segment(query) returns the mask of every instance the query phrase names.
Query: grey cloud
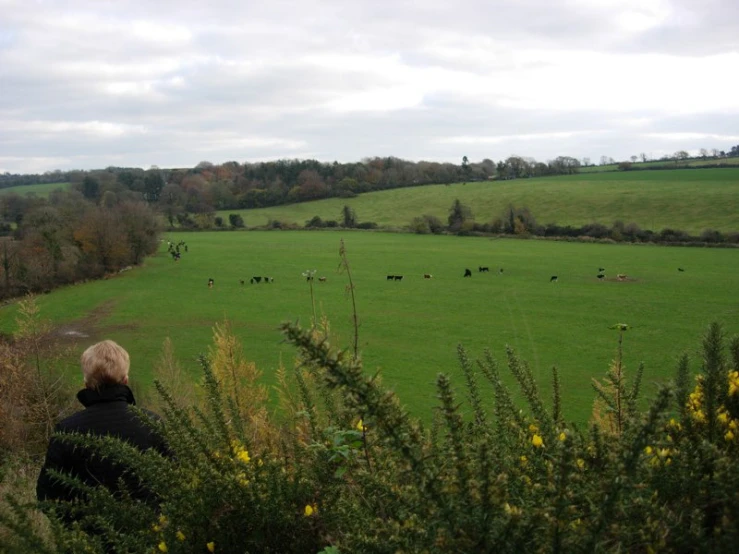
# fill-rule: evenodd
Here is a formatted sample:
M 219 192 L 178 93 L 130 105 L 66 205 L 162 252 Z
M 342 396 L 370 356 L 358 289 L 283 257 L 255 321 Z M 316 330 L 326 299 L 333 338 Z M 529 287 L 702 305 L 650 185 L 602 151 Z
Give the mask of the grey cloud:
M 544 160 L 562 154 L 596 159 L 603 154 L 617 158 L 652 150 L 707 147 L 646 136 L 675 132 L 731 136 L 738 127 L 739 107 L 711 109 L 710 81 L 688 99 L 685 115 L 626 109 L 617 114 L 593 106 L 544 109 L 532 101 L 519 102 L 520 89 L 508 82 L 525 76 L 561 72 L 554 81 L 533 82 L 531 94 L 566 91 L 574 76 L 587 75 L 590 68 L 568 61 L 573 53 L 635 56 L 647 52 L 695 56 L 738 52 L 739 3 L 729 0 L 672 0 L 672 18 L 649 31 L 624 33 L 615 20 L 622 7 L 606 10 L 594 3 L 504 0 L 449 2 L 445 0 L 379 2 L 338 0 L 204 3 L 192 0 L 144 2 L 89 2 L 69 0 L 39 5 L 23 2 L 6 2 L 0 27 L 0 170 L 36 171 L 44 164 L 68 159 L 68 167 L 104 167 L 108 165 L 195 165 L 198 161 L 249 160 L 310 155 L 326 161 L 350 161 L 374 155 L 457 161 L 463 156 L 499 159 L 515 153 Z M 335 103 L 349 95 L 377 90 L 383 101 L 406 92 L 409 102 L 373 107 Z M 32 122 L 70 123 L 71 132 L 45 131 Z M 122 132 L 95 135 L 95 129 L 107 126 Z M 479 137 L 479 141 L 449 142 L 450 137 Z

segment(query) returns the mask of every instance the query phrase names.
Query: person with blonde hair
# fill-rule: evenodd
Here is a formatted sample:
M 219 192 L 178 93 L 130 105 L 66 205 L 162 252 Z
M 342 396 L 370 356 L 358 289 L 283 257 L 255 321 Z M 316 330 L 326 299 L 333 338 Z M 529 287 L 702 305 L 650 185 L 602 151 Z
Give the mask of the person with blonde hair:
M 153 448 L 166 455 L 167 450 L 163 440 L 131 407 L 136 403 L 132 392 L 128 385 L 130 361 L 128 352 L 112 340 L 105 340 L 88 347 L 81 356 L 81 366 L 85 388 L 78 393 L 77 397 L 84 409 L 59 422 L 49 445 L 44 463 L 37 482 L 37 499 L 42 500 L 70 501 L 80 496 L 78 492 L 60 482 L 49 474 L 50 469 L 78 478 L 83 484 L 94 486 L 104 486 L 113 491 L 119 489 L 119 481 L 130 482 L 127 492 L 144 500 L 149 500 L 149 492 L 138 489 L 134 480 L 128 478 L 131 468 L 125 468 L 99 455 L 92 449 L 77 447 L 60 439 L 59 433 L 77 433 L 101 436 L 115 436 L 143 450 Z M 160 420 L 159 415 L 142 409 L 151 419 Z

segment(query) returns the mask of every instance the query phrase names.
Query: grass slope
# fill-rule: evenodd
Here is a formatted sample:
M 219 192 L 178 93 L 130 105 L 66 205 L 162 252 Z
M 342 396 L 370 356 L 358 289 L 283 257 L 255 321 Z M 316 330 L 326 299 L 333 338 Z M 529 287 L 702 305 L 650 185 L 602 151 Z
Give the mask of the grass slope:
M 57 189 L 65 189 L 69 187 L 70 183 L 66 182 L 61 182 L 59 183 L 36 184 L 32 185 L 23 185 L 5 188 L 0 188 L 0 195 L 11 193 L 15 193 L 20 195 L 33 194 L 42 197 L 47 197 L 49 193 Z
M 445 222 L 452 202 L 457 198 L 471 207 L 476 222 L 487 222 L 499 217 L 509 204 L 528 206 L 539 223 L 556 223 L 562 225 L 581 225 L 594 222 L 610 225 L 615 221 L 634 222 L 644 228 L 660 230 L 666 227 L 678 228 L 697 234 L 708 228 L 724 231 L 739 231 L 739 169 L 691 170 L 627 172 L 588 174 L 521 180 L 482 182 L 448 185 L 435 185 L 391 190 L 365 194 L 353 199 L 334 199 L 260 209 L 239 211 L 248 226 L 265 225 L 270 219 L 303 224 L 316 214 L 325 219 L 341 220 L 341 208 L 347 204 L 354 208 L 360 221 L 373 221 L 382 226 L 401 228 L 409 224 L 413 217 L 423 214 L 434 214 Z M 220 213 L 226 218 L 234 210 Z
M 739 332 L 739 302 L 736 291 L 739 257 L 734 250 L 583 244 L 383 233 L 274 231 L 256 232 L 169 234 L 171 240 L 186 240 L 190 248 L 180 262 L 173 262 L 164 251 L 144 264 L 115 278 L 61 289 L 38 299 L 43 315 L 68 329 L 92 329 L 78 320 L 97 309 L 96 331 L 77 350 L 105 336 L 121 342 L 131 351 L 133 376 L 148 383 L 165 338 L 169 336 L 184 367 L 196 379 L 195 357 L 210 345 L 212 325 L 228 317 L 245 347 L 246 357 L 257 362 L 269 384 L 279 363 L 292 367 L 294 351 L 284 343 L 276 328 L 284 320 L 310 321 L 310 288 L 300 273 L 310 268 L 327 277 L 327 283 L 314 282 L 317 307 L 330 319 L 334 345 L 351 345 L 351 311 L 344 275 L 337 274 L 339 239 L 344 237 L 356 285 L 362 354 L 368 372 L 380 368 L 385 381 L 416 414 L 429 415 L 436 398 L 433 384 L 438 372 L 449 372 L 458 386 L 462 384 L 455 348 L 460 342 L 477 358 L 487 346 L 502 361 L 506 344 L 513 346 L 530 365 L 548 396 L 551 365 L 560 367 L 567 417 L 584 422 L 589 416 L 592 399 L 591 377 L 602 377 L 614 355 L 618 334 L 608 327 L 620 321 L 632 326 L 625 339 L 625 364 L 632 376 L 640 360 L 645 362 L 645 392 L 654 392 L 653 383 L 670 378 L 682 347 L 697 348 L 700 335 L 712 320 L 722 321 L 733 334 Z M 0 330 L 13 329 L 14 306 L 0 307 Z M 273 276 L 274 284 L 249 285 L 249 276 Z M 602 283 L 595 278 L 598 267 L 605 267 L 609 279 Z M 617 283 L 615 273 L 627 273 L 633 280 Z M 386 274 L 403 274 L 403 281 L 387 282 Z M 477 265 L 490 265 L 491 273 L 477 273 Z M 461 277 L 466 266 L 474 270 L 471 278 Z M 216 280 L 213 291 L 206 286 L 209 276 Z M 556 284 L 548 282 L 554 273 L 560 278 Z M 422 274 L 433 273 L 433 280 L 423 280 Z M 77 378 L 77 369 L 70 369 L 71 378 Z
M 706 159 L 697 158 L 679 162 L 660 160 L 656 160 L 644 162 L 637 162 L 632 164 L 633 171 L 637 171 L 646 168 L 663 166 L 668 166 L 671 164 L 687 167 L 699 168 L 705 166 L 709 166 L 717 164 L 722 164 L 726 166 L 739 166 L 739 157 L 732 157 L 728 158 L 714 159 L 710 158 Z M 618 162 L 613 164 L 598 165 L 583 167 L 580 168 L 581 173 L 594 173 L 603 172 L 620 171 Z

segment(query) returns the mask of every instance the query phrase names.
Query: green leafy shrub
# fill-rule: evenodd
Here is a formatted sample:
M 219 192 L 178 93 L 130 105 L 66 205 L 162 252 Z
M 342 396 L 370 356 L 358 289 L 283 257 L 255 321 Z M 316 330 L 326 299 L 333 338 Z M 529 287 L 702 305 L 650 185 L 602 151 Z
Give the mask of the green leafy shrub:
M 508 348 L 505 363 L 526 401 L 520 407 L 503 381 L 501 365 L 488 352 L 474 363 L 462 347 L 457 348 L 464 379 L 464 401 L 445 374 L 437 377 L 438 410 L 429 426 L 410 417 L 376 375 L 366 375 L 357 354 L 330 348 L 326 324 L 306 330 L 286 323 L 282 331 L 299 352 L 295 369 L 278 372 L 280 410 L 270 414 L 255 369 L 244 362 L 227 326 L 217 328 L 215 346 L 208 358 L 202 356 L 202 401 L 185 407 L 158 383 L 167 422 L 160 426 L 175 457 L 139 452 L 115 440 L 70 436 L 66 440 L 99 449 L 103 454 L 127 464 L 160 499 L 158 505 L 139 504 L 123 491 L 88 490 L 88 502 L 70 506 L 46 506 L 52 515 L 53 542 L 57 550 L 137 552 L 645 552 L 732 551 L 739 538 L 739 429 L 739 340 L 730 342 L 728 358 L 720 326 L 712 324 L 704 339 L 701 369 L 693 385 L 687 357 L 681 358 L 674 384 L 661 388 L 645 413 L 637 409 L 640 373 L 627 388 L 620 358 L 625 327 L 621 327 L 617 357 L 603 383 L 596 383 L 602 417 L 585 430 L 563 421 L 556 368 L 552 400 L 542 399 L 529 367 Z M 31 552 L 38 548 L 38 537 L 23 522 L 22 508 L 0 519 Z M 70 529 L 55 519 L 69 508 L 80 521 Z M 97 535 L 82 531 L 94 527 Z

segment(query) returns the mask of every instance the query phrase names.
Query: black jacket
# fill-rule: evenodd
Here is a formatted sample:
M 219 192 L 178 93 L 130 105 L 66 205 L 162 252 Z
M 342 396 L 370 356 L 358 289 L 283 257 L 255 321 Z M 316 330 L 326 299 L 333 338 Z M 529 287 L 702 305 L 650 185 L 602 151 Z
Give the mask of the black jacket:
M 57 423 L 56 432 L 74 432 L 96 435 L 112 435 L 125 440 L 143 450 L 154 448 L 165 454 L 167 453 L 163 440 L 131 410 L 130 406 L 135 404 L 134 396 L 127 385 L 110 385 L 97 390 L 84 389 L 77 394 L 78 399 L 86 408 Z M 94 486 L 101 485 L 113 490 L 117 489 L 118 481 L 124 474 L 125 468 L 120 466 L 88 449 L 77 447 L 52 437 L 37 483 L 37 499 L 42 500 L 71 500 L 77 496 L 74 491 L 63 485 L 49 475 L 48 470 L 53 469 L 79 477 L 83 483 Z M 146 492 L 133 490 L 133 494 L 144 499 L 149 496 Z M 146 413 L 158 420 L 160 418 L 152 412 Z

